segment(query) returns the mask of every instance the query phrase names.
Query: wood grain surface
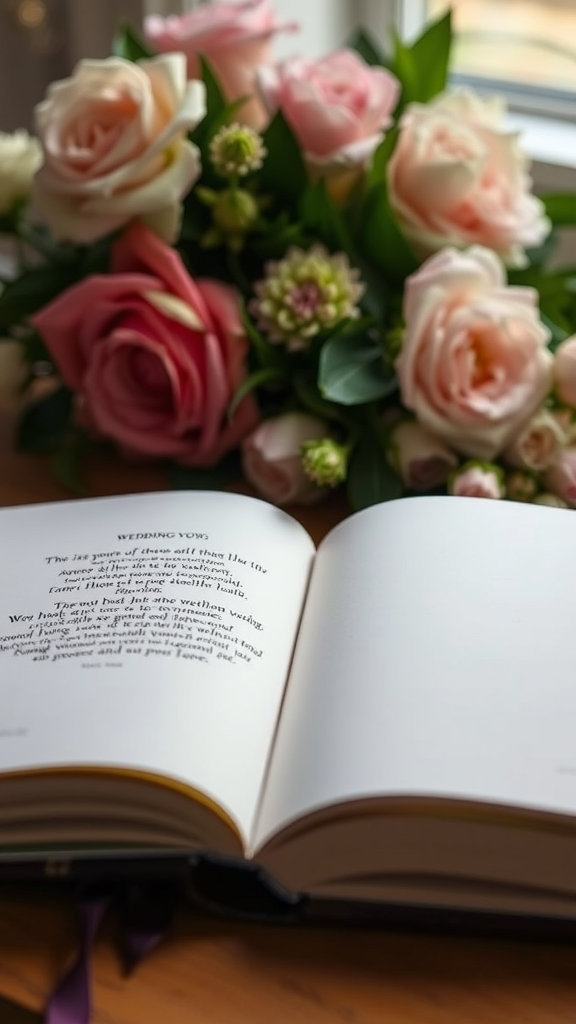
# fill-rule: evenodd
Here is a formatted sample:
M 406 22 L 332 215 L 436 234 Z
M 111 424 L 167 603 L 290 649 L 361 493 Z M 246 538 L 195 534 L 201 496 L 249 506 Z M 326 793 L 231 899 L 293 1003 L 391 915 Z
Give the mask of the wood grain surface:
M 548 1024 L 576 1024 L 576 949 L 572 946 L 392 934 L 347 929 L 319 930 L 232 924 L 197 917 L 183 908 L 170 935 L 130 979 L 123 977 L 117 954 L 113 919 L 105 926 L 94 953 L 94 1024 L 302 1024 Z M 33 895 L 3 891 L 0 895 L 0 995 L 37 1012 L 75 953 L 74 908 L 63 898 L 46 893 Z M 10 443 L 11 417 L 7 411 L 0 425 L 0 506 L 70 498 L 52 479 L 46 459 L 14 454 Z M 90 463 L 89 494 L 120 493 L 161 489 L 167 484 L 161 470 L 142 465 L 128 466 L 110 455 L 100 455 Z M 346 511 L 344 502 L 336 501 L 298 513 L 317 541 Z M 0 1024 L 12 1024 L 5 1009 Z

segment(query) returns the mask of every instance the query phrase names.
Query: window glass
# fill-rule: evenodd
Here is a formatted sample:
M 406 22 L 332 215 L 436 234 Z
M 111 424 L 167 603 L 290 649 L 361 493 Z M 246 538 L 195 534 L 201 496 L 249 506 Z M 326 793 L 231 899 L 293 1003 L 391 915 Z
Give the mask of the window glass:
M 449 0 L 428 0 L 428 16 L 437 16 L 451 6 L 458 38 L 454 51 L 453 72 L 484 77 L 516 85 L 525 91 L 548 91 L 565 100 L 572 95 L 576 101 L 576 2 L 572 0 Z

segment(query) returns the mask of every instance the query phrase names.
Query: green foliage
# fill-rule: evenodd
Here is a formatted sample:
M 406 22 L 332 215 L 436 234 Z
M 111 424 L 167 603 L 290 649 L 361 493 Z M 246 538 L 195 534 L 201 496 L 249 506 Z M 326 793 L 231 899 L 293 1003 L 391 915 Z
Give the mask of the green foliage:
M 301 195 L 298 208 L 303 229 L 316 240 L 321 241 L 332 251 L 342 251 L 346 253 L 354 264 L 356 257 L 356 253 L 351 233 L 342 212 L 334 203 L 329 196 L 325 179 L 321 179 L 316 182 L 307 184 Z
M 402 88 L 401 99 L 397 113 L 409 103 L 414 102 L 425 103 L 444 90 L 446 86 L 452 41 L 451 10 L 429 25 L 412 45 L 407 45 L 396 35 L 394 39 L 393 57 L 390 67 L 400 81 Z
M 120 57 L 131 62 L 136 62 L 142 59 L 146 59 L 154 56 L 154 51 L 148 47 L 132 29 L 129 24 L 123 23 L 114 36 L 112 42 L 111 51 L 113 56 Z
M 321 395 L 326 399 L 346 406 L 363 404 L 385 397 L 394 391 L 397 385 L 395 376 L 384 369 L 381 346 L 368 338 L 353 334 L 339 334 L 327 341 L 322 348 L 320 356 L 318 384 Z
M 7 284 L 0 295 L 0 329 L 4 330 L 24 320 L 59 295 L 76 280 L 77 269 L 72 265 L 55 264 L 35 267 L 26 270 L 17 278 Z
M 541 198 L 544 203 L 546 213 L 555 227 L 573 226 L 576 225 L 576 193 L 558 193 L 542 196 Z
M 401 231 L 393 214 L 388 197 L 385 179 L 368 189 L 361 208 L 358 232 L 358 241 L 364 256 L 384 277 L 390 283 L 401 286 L 406 277 L 417 269 L 418 261 Z
M 349 502 L 355 511 L 383 502 L 403 497 L 403 486 L 401 480 L 387 463 L 377 436 L 372 431 L 363 434 L 353 452 L 347 475 L 347 491 Z
M 58 448 L 69 429 L 73 400 L 73 394 L 67 387 L 61 387 L 29 405 L 26 409 L 19 423 L 17 438 L 17 450 L 28 452 L 50 452 Z
M 285 204 L 296 204 L 307 185 L 307 176 L 300 148 L 292 131 L 281 112 L 278 111 L 264 133 L 263 138 L 267 153 L 263 166 L 257 177 L 259 190 L 263 193 L 271 196 L 281 207 Z
M 388 62 L 384 54 L 376 40 L 364 29 L 359 27 L 352 35 L 346 43 L 346 48 L 356 51 L 369 66 L 388 66 Z

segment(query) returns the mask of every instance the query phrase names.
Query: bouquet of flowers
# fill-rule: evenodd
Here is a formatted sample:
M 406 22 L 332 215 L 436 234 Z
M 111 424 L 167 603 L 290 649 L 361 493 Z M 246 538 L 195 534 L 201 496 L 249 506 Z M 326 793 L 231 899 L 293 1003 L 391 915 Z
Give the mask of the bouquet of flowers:
M 148 18 L 139 36 L 127 27 L 119 32 L 108 60 L 83 60 L 69 79 L 53 84 L 35 111 L 36 139 L 22 132 L 0 138 L 0 229 L 13 240 L 19 263 L 0 293 L 0 387 L 19 385 L 26 394 L 17 436 L 20 449 L 51 452 L 59 477 L 78 487 L 83 453 L 95 444 L 113 443 L 128 457 L 164 459 L 175 486 L 213 486 L 242 474 L 264 497 L 279 503 L 315 500 L 344 484 L 354 509 L 414 492 L 442 492 L 576 507 L 576 267 L 549 267 L 557 228 L 576 222 L 576 196 L 535 197 L 520 139 L 505 128 L 502 102 L 445 88 L 452 40 L 449 14 L 429 26 L 411 46 L 394 37 L 385 52 L 361 30 L 343 49 L 313 61 L 299 56 L 274 64 L 271 49 L 275 33 L 296 27 L 279 23 L 266 0 L 211 4 L 182 17 Z

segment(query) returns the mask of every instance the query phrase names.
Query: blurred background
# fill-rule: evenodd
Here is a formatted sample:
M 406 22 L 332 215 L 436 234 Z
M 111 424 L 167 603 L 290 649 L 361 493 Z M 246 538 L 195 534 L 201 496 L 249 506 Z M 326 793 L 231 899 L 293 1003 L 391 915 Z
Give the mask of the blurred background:
M 295 52 L 318 55 L 340 46 L 356 26 L 362 24 L 384 45 L 389 39 L 393 24 L 407 40 L 416 36 L 427 21 L 451 7 L 457 36 L 452 73 L 454 83 L 467 83 L 484 92 L 496 91 L 507 98 L 511 112 L 510 127 L 522 130 L 524 144 L 534 159 L 534 179 L 537 190 L 576 191 L 576 0 L 270 0 L 280 17 L 301 22 L 302 33 L 279 36 L 274 49 L 279 58 Z M 50 82 L 67 76 L 81 56 L 106 57 L 114 31 L 120 20 L 128 20 L 138 31 L 146 14 L 179 14 L 211 0 L 0 0 L 0 130 L 11 131 L 19 127 L 33 128 L 33 109 Z
M 356 23 L 365 23 L 379 38 L 385 34 L 393 18 L 406 36 L 415 35 L 425 21 L 452 6 L 458 39 L 453 70 L 458 79 L 477 78 L 487 87 L 506 91 L 516 108 L 542 112 L 570 119 L 576 119 L 576 0 L 385 0 L 272 0 L 280 14 L 302 22 L 303 35 L 280 38 L 277 50 L 280 57 L 297 49 L 316 55 L 338 45 Z M 146 13 L 180 13 L 198 5 L 198 0 L 91 0 L 0 0 L 0 129 L 7 130 L 29 125 L 32 106 L 41 98 L 48 82 L 67 75 L 80 56 L 106 56 L 113 29 L 120 19 L 129 19 L 137 28 Z

